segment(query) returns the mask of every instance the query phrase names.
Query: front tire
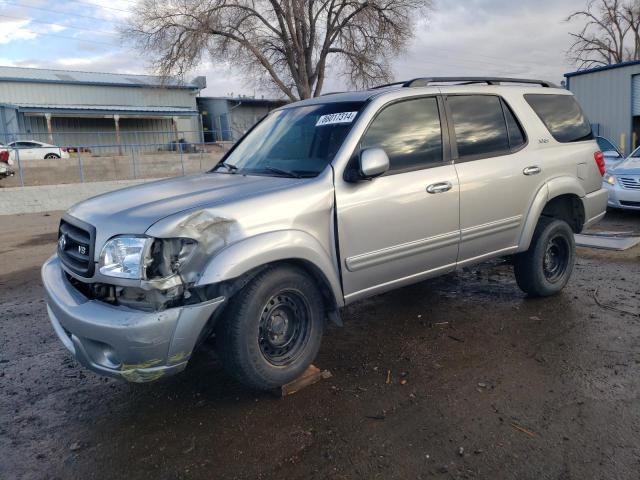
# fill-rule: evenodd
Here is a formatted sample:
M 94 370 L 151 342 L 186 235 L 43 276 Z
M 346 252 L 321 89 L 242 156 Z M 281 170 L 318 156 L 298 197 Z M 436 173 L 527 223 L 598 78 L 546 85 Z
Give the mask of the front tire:
M 575 240 L 571 227 L 564 221 L 546 217 L 541 217 L 535 230 L 529 249 L 515 256 L 514 263 L 514 272 L 518 286 L 530 296 L 539 297 L 551 296 L 561 291 L 567 283 L 571 275 L 575 261 Z
M 313 279 L 301 269 L 293 266 L 279 266 L 268 268 L 260 273 L 232 298 L 228 307 L 216 330 L 216 344 L 224 368 L 229 374 L 248 387 L 259 390 L 269 390 L 283 385 L 299 377 L 313 361 L 320 347 L 325 315 L 323 299 Z
M 44 156 L 44 159 L 59 159 L 62 158 L 58 155 L 54 153 L 49 153 Z

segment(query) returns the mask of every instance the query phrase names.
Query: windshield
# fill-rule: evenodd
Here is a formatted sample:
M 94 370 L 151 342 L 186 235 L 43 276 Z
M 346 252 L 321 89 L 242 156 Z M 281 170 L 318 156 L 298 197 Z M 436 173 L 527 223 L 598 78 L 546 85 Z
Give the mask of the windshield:
M 639 158 L 640 156 L 640 147 L 636 148 L 629 156 L 631 158 Z
M 224 160 L 213 169 L 217 172 L 277 176 L 306 177 L 318 176 L 332 160 L 352 126 L 358 113 L 362 107 L 363 102 L 338 102 L 334 103 L 287 108 L 272 113 L 255 127 L 229 154 Z

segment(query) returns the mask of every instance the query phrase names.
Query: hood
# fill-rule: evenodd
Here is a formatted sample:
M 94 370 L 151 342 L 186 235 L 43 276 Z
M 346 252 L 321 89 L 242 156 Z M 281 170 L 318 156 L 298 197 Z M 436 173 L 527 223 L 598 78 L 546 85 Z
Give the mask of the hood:
M 77 204 L 69 209 L 68 214 L 94 226 L 98 236 L 104 239 L 119 234 L 142 234 L 152 225 L 163 218 L 176 213 L 199 207 L 208 207 L 249 197 L 257 196 L 266 192 L 281 189 L 294 184 L 300 180 L 280 177 L 256 176 L 245 176 L 237 174 L 208 173 L 150 182 L 99 195 Z
M 613 168 L 610 172 L 615 175 L 640 175 L 640 157 L 630 157 L 625 160 Z

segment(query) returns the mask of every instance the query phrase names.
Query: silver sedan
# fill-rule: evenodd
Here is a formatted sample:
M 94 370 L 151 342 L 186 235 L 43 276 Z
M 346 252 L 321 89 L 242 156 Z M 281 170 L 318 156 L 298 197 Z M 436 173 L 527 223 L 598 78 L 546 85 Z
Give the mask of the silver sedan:
M 640 210 L 640 147 L 632 152 L 629 157 L 606 172 L 603 178 L 604 187 L 609 191 L 608 206 L 614 208 L 634 210 Z

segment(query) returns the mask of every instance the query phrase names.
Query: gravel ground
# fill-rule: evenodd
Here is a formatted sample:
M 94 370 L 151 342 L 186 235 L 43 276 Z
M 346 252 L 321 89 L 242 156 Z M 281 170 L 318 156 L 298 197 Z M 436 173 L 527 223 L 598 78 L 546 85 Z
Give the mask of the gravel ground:
M 389 479 L 400 478 L 637 479 L 640 468 L 640 246 L 622 253 L 581 249 L 571 283 L 558 297 L 528 300 L 516 287 L 509 264 L 493 262 L 353 304 L 343 311 L 345 328 L 329 327 L 316 365 L 332 372 L 334 376 L 284 399 L 247 391 L 224 375 L 212 351 L 202 349 L 184 373 L 153 384 L 131 385 L 99 377 L 75 364 L 53 333 L 46 315 L 38 268 L 54 250 L 59 213 L 0 217 L 0 479 L 90 478 Z M 611 212 L 598 228 L 640 232 L 640 214 Z

